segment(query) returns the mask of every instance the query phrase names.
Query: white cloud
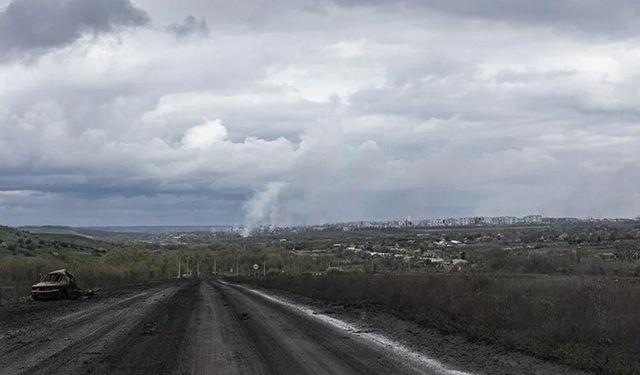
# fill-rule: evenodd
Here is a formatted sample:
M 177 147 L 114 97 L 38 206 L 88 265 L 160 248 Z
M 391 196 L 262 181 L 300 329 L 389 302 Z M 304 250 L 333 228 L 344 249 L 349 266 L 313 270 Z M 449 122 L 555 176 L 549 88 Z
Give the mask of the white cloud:
M 192 127 L 187 130 L 182 140 L 183 145 L 187 148 L 194 148 L 203 150 L 208 148 L 217 143 L 224 141 L 227 137 L 227 131 L 219 119 L 214 121 L 207 121 L 205 124 Z
M 33 191 L 29 199 L 5 193 L 0 204 L 0 216 L 9 223 L 52 222 L 64 206 L 82 225 L 84 204 L 107 213 L 92 223 L 163 222 L 163 214 L 180 223 L 296 223 L 370 218 L 425 217 L 478 214 L 520 214 L 636 216 L 640 210 L 635 184 L 639 175 L 638 88 L 640 81 L 640 43 L 628 33 L 635 23 L 631 16 L 607 10 L 592 31 L 583 17 L 598 13 L 591 9 L 572 14 L 563 6 L 532 6 L 536 12 L 549 12 L 576 25 L 570 26 L 487 4 L 469 6 L 477 15 L 455 7 L 405 2 L 376 4 L 271 2 L 269 7 L 250 1 L 231 2 L 192 0 L 178 3 L 137 0 L 132 6 L 145 10 L 151 21 L 146 27 L 120 29 L 116 32 L 84 33 L 39 51 L 34 62 L 4 61 L 0 66 L 0 191 Z M 165 25 L 200 25 L 201 37 L 174 37 Z

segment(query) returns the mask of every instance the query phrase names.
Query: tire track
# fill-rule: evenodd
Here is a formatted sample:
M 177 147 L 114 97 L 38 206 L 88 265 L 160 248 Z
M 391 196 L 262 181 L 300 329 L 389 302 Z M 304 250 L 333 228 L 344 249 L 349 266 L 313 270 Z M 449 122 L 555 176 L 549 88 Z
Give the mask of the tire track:
M 294 308 L 253 293 L 245 288 L 213 282 L 212 286 L 229 300 L 235 314 L 248 317 L 244 321 L 246 328 L 258 349 L 270 373 L 279 374 L 463 374 L 457 371 L 434 367 L 429 364 L 417 363 L 395 353 L 387 348 L 372 342 L 355 334 L 304 314 Z
M 302 375 L 309 374 L 399 374 L 463 375 L 468 373 L 455 370 L 426 355 L 409 349 L 379 333 L 361 330 L 354 325 L 289 300 L 242 286 L 215 281 L 196 281 L 186 283 L 182 282 L 124 295 L 84 306 L 75 305 L 75 311 L 67 312 L 64 305 L 52 305 L 52 315 L 47 329 L 39 331 L 37 324 L 42 322 L 40 309 L 34 310 L 33 315 L 22 320 L 31 324 L 22 340 L 31 340 L 18 349 L 10 349 L 10 339 L 0 339 L 0 349 L 5 352 L 0 358 L 0 375 L 11 375 L 24 373 L 33 374 L 153 374 L 165 375 L 254 374 Z M 520 373 L 533 373 L 531 368 Z M 15 324 L 6 326 L 14 329 Z
M 189 283 L 176 292 L 172 297 L 155 306 L 144 314 L 128 331 L 126 335 L 122 335 L 104 348 L 105 355 L 100 356 L 90 363 L 85 363 L 77 369 L 77 373 L 120 374 L 175 374 L 179 359 L 185 357 L 185 348 L 188 344 L 186 333 L 189 322 L 198 302 L 196 297 L 198 288 L 198 283 Z
M 82 315 L 83 310 L 67 318 L 52 317 L 50 322 L 45 322 L 49 327 L 31 327 L 27 332 L 23 332 L 18 339 L 25 344 L 15 348 L 15 344 L 8 343 L 3 339 L 4 355 L 0 357 L 0 367 L 2 374 L 18 374 L 23 373 L 36 374 L 67 373 L 87 359 L 88 353 L 101 353 L 106 343 L 121 335 L 126 335 L 128 330 L 155 305 L 160 304 L 174 293 L 179 288 L 173 285 L 161 288 L 156 288 L 119 301 L 114 304 L 104 304 L 104 306 L 91 306 L 86 316 Z
M 248 331 L 243 326 L 242 316 L 234 312 L 226 298 L 212 287 L 210 283 L 204 282 L 200 284 L 197 307 L 188 328 L 187 333 L 189 340 L 185 358 L 181 359 L 177 374 L 229 374 L 256 375 L 269 373 Z

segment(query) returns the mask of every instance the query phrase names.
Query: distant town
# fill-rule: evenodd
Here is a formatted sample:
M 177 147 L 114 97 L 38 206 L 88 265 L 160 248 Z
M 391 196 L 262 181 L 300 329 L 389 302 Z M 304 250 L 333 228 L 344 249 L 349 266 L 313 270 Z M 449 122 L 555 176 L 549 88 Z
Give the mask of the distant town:
M 372 230 L 383 230 L 390 231 L 468 228 L 513 227 L 557 226 L 583 224 L 601 224 L 640 221 L 640 217 L 633 218 L 569 218 L 545 217 L 541 215 L 527 215 L 522 217 L 508 216 L 482 216 L 415 220 L 409 218 L 402 220 L 372 221 L 357 221 L 311 225 L 283 226 L 262 225 L 249 228 L 242 226 L 223 225 L 207 226 L 203 225 L 195 226 L 158 226 L 76 227 L 44 226 L 26 226 L 21 228 L 35 233 L 42 232 L 46 233 L 79 234 L 95 238 L 106 238 L 116 243 L 143 243 L 169 245 L 183 245 L 209 242 L 219 238 L 226 238 L 256 236 L 283 236 L 317 232 L 350 232 Z
M 413 228 L 418 229 L 439 228 L 502 226 L 567 224 L 603 222 L 637 221 L 640 217 L 632 218 L 576 218 L 566 217 L 562 218 L 552 217 L 545 217 L 537 214 L 520 217 L 510 216 L 478 216 L 468 217 L 424 219 L 414 220 L 409 218 L 402 220 L 372 221 L 356 221 L 336 223 L 332 223 L 304 226 L 282 227 L 263 225 L 251 229 L 250 233 L 255 234 L 294 231 L 314 231 L 337 230 L 347 231 L 365 229 L 400 229 Z M 246 231 L 246 228 L 230 228 L 226 230 L 235 231 Z

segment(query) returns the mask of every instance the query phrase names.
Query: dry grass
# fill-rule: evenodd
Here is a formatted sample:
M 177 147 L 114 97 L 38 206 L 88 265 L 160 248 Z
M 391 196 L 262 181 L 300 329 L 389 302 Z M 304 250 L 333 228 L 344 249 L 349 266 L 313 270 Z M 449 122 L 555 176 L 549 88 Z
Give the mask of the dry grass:
M 640 374 L 640 315 L 637 310 L 640 305 L 640 281 L 633 279 L 618 280 L 598 278 L 564 277 L 461 275 L 333 275 L 317 277 L 277 277 L 264 279 L 259 282 L 265 287 L 281 289 L 315 298 L 346 303 L 375 304 L 400 316 L 449 333 L 463 333 L 473 340 L 488 342 L 543 358 L 601 374 Z

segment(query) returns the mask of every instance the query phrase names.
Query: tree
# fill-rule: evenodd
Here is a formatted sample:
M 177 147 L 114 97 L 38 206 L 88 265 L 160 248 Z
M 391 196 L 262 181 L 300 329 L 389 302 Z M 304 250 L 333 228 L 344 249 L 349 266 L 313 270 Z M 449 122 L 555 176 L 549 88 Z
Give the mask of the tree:
M 620 260 L 627 261 L 634 261 L 638 260 L 639 256 L 639 252 L 637 246 L 632 242 L 616 242 L 614 245 L 614 250 Z

